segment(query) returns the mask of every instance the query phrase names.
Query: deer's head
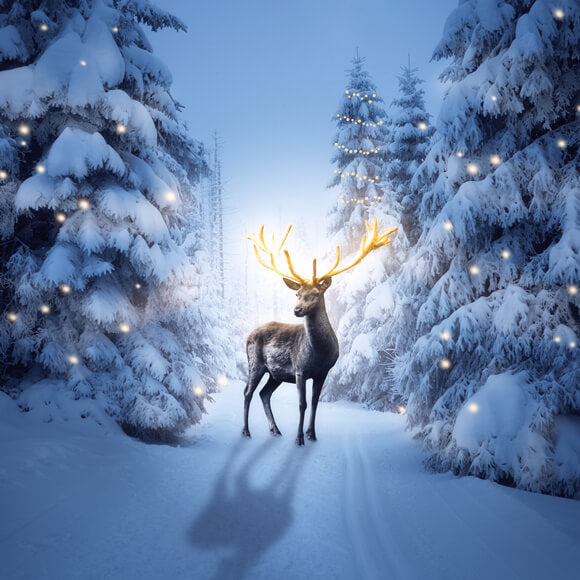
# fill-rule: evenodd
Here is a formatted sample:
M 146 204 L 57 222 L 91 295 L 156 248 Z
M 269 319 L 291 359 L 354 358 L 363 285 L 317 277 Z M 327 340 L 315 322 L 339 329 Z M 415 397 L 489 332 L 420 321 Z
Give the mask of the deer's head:
M 315 313 L 324 303 L 323 295 L 330 286 L 332 282 L 332 278 L 327 278 L 316 284 L 300 283 L 285 277 L 283 279 L 287 287 L 296 291 L 297 303 L 294 309 L 294 314 L 298 317 L 308 316 Z
M 292 226 L 288 227 L 281 243 L 276 247 L 273 235 L 270 248 L 264 239 L 264 226 L 262 226 L 258 236 L 252 235 L 249 239 L 254 242 L 254 253 L 259 263 L 266 268 L 282 276 L 287 286 L 292 289 L 297 291 L 298 302 L 294 310 L 295 315 L 301 317 L 312 313 L 324 303 L 323 295 L 330 285 L 333 277 L 353 267 L 362 261 L 370 252 L 391 242 L 389 236 L 399 228 L 393 228 L 379 235 L 377 219 L 375 217 L 372 225 L 365 221 L 366 233 L 363 237 L 359 254 L 346 266 L 338 268 L 341 256 L 339 245 L 336 249 L 336 258 L 334 264 L 326 273 L 321 275 L 317 275 L 317 260 L 313 259 L 312 274 L 310 278 L 299 275 L 294 268 L 288 251 L 283 248 Z M 282 270 L 276 263 L 282 250 L 285 256 L 287 270 Z

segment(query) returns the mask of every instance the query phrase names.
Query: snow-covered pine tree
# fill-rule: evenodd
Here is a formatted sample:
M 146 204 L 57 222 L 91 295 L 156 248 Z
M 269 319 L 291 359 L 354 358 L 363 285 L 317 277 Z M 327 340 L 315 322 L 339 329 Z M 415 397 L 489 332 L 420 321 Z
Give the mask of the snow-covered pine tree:
M 580 389 L 580 360 L 578 351 L 580 258 L 580 187 L 578 182 L 580 121 L 580 12 L 574 0 L 561 1 L 556 9 L 548 0 L 510 1 L 464 0 L 448 19 L 434 58 L 452 58 L 442 78 L 450 83 L 437 123 L 438 131 L 426 159 L 413 177 L 422 196 L 419 209 L 423 232 L 395 285 L 397 301 L 390 333 L 400 349 L 394 372 L 408 401 L 408 423 L 419 430 L 433 450 L 431 466 L 511 482 L 525 489 L 572 495 L 580 493 L 580 461 L 573 442 L 579 437 Z
M 191 262 L 183 245 L 187 228 L 199 229 L 199 221 L 186 225 L 184 215 L 196 214 L 193 186 L 205 168 L 203 147 L 188 136 L 169 91 L 172 75 L 153 54 L 143 27 L 185 29 L 180 21 L 146 1 L 87 0 L 67 2 L 47 0 L 22 0 L 0 4 L 0 122 L 3 152 L 2 205 L 16 210 L 16 220 L 2 224 L 2 235 L 11 245 L 9 260 L 3 267 L 4 298 L 0 335 L 4 352 L 11 362 L 2 388 L 10 388 L 18 380 L 20 406 L 49 420 L 61 414 L 99 415 L 103 408 L 133 434 L 157 437 L 173 433 L 200 418 L 206 391 L 214 389 L 216 368 L 208 369 L 212 376 L 201 376 L 199 370 L 211 355 L 211 327 L 203 324 L 203 308 L 198 300 L 201 265 Z M 196 352 L 191 332 L 198 336 L 205 361 Z M 18 369 L 27 369 L 21 382 Z
M 364 231 L 363 224 L 369 216 L 369 208 L 377 206 L 382 199 L 384 192 L 381 181 L 388 136 L 387 127 L 388 120 L 381 104 L 383 100 L 377 93 L 377 89 L 369 74 L 364 68 L 364 58 L 357 56 L 352 60 L 352 67 L 348 72 L 347 88 L 341 100 L 335 119 L 337 130 L 334 140 L 335 153 L 332 158 L 332 162 L 335 166 L 333 178 L 328 187 L 332 188 L 339 187 L 340 192 L 338 201 L 329 214 L 329 232 L 342 246 L 345 251 L 350 252 L 358 249 L 359 231 Z
M 417 222 L 417 209 L 420 199 L 418 192 L 414 192 L 411 186 L 412 178 L 419 165 L 424 161 L 433 129 L 430 123 L 430 116 L 426 110 L 424 99 L 424 92 L 420 85 L 424 82 L 418 77 L 418 68 L 411 68 L 410 64 L 402 68 L 402 74 L 398 76 L 399 90 L 399 97 L 393 100 L 393 104 L 396 109 L 391 115 L 391 137 L 388 147 L 388 154 L 385 166 L 385 176 L 393 191 L 395 201 L 401 205 L 401 222 L 407 238 L 412 242 L 416 242 L 421 229 Z
M 333 144 L 337 150 L 331 161 L 336 165 L 330 187 L 340 187 L 340 197 L 329 212 L 329 232 L 332 245 L 339 245 L 344 256 L 358 250 L 365 231 L 364 221 L 376 216 L 382 228 L 398 226 L 396 203 L 383 180 L 385 157 L 389 139 L 389 120 L 380 104 L 382 100 L 369 74 L 364 68 L 364 59 L 358 56 L 353 59 L 345 91 L 335 118 L 338 129 Z M 357 269 L 341 275 L 340 284 L 328 294 L 330 316 L 335 324 L 341 350 L 341 355 L 328 382 L 327 397 L 334 398 L 345 397 L 356 400 L 369 400 L 377 382 L 383 379 L 384 371 L 375 341 L 378 324 L 382 325 L 381 312 L 387 299 L 373 291 L 396 266 L 396 256 L 404 239 L 397 233 L 393 239 L 393 245 L 370 256 Z

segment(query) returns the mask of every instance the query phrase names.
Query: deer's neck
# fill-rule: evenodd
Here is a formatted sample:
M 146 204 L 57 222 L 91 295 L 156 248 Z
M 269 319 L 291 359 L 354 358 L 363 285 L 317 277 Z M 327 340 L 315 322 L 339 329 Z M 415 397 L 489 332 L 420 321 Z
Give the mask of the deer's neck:
M 305 327 L 306 335 L 310 344 L 315 350 L 335 348 L 337 344 L 336 336 L 328 318 L 323 297 L 320 306 L 314 313 L 310 314 L 305 317 Z

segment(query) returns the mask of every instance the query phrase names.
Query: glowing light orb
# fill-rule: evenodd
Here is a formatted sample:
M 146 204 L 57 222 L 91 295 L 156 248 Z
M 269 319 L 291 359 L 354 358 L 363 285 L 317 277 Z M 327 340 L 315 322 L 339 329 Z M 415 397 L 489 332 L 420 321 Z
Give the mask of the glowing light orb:
M 67 218 L 66 214 L 62 213 L 63 212 L 59 212 L 55 214 L 55 218 L 57 222 L 62 223 L 64 223 L 65 222 Z
M 406 411 L 406 407 L 402 406 L 398 406 L 400 407 L 397 407 L 399 414 L 404 414 Z
M 497 96 L 493 95 L 491 98 L 492 101 L 497 101 Z
M 115 129 L 118 134 L 124 134 L 127 132 L 127 128 L 124 124 L 120 123 L 118 124 L 117 124 Z
M 221 386 L 226 386 L 228 383 L 229 382 L 227 377 L 224 375 L 219 375 L 217 378 L 217 384 Z
M 376 94 L 373 93 L 372 96 L 374 99 L 376 96 Z
M 560 343 L 561 341 L 561 337 L 559 336 L 555 336 L 553 340 L 555 341 L 553 342 Z
M 137 283 L 136 282 L 135 287 L 136 289 L 140 289 L 141 288 L 141 284 Z
M 39 26 L 39 27 L 41 31 L 47 31 L 49 28 L 47 24 L 44 23 Z
M 479 410 L 479 405 L 476 403 L 469 403 L 467 406 L 467 410 L 472 413 L 477 413 Z
M 462 158 L 463 158 L 464 155 L 463 152 L 458 152 L 456 153 L 457 157 Z
M 509 250 L 502 250 L 501 255 L 501 256 L 503 259 L 507 259 L 511 257 L 511 252 L 510 254 Z
M 46 170 L 45 166 L 41 165 L 37 165 L 36 168 L 37 173 L 39 173 L 41 174 L 46 172 Z
M 423 130 L 421 131 L 427 130 L 428 126 L 424 121 L 422 121 L 417 124 L 418 129 Z
M 60 287 L 61 291 L 63 294 L 67 294 L 70 293 L 71 289 L 72 288 L 68 285 L 65 284 Z
M 578 287 L 575 285 L 570 285 L 567 290 L 570 295 L 574 296 L 578 294 Z
M 445 221 L 443 224 L 443 228 L 448 231 L 449 231 L 453 230 L 453 226 L 452 222 L 448 221 Z
M 19 134 L 23 135 L 27 135 L 30 134 L 30 128 L 29 126 L 25 124 L 21 124 L 20 126 L 19 124 L 18 130 Z
M 567 144 L 567 142 L 563 139 L 559 139 L 557 142 L 557 146 L 562 149 L 566 148 Z
M 556 19 L 560 20 L 564 19 L 565 15 L 564 11 L 562 9 L 558 8 L 557 8 L 553 10 L 553 15 Z
M 570 342 L 569 343 L 569 347 L 571 348 L 575 348 L 576 346 L 576 342 L 572 341 Z
M 111 28 L 112 32 L 117 33 L 119 31 L 118 27 L 115 26 Z
M 69 355 L 68 360 L 71 365 L 75 365 L 79 363 L 79 360 L 77 356 L 73 355 Z
M 349 91 L 347 90 L 346 89 L 345 94 L 349 94 Z
M 21 140 L 19 144 L 23 147 L 26 147 L 28 143 L 26 142 L 28 141 L 22 140 Z
M 89 200 L 85 199 L 86 198 L 82 198 L 78 200 L 77 204 L 79 208 L 79 209 L 86 210 L 90 208 L 91 207 L 90 204 Z
M 444 370 L 447 370 L 451 368 L 452 364 L 450 360 L 445 358 L 439 361 L 439 367 Z
M 130 327 L 128 324 L 124 323 L 120 323 L 119 326 L 119 330 L 124 333 L 129 333 L 130 331 Z
M 501 158 L 496 154 L 492 155 L 491 155 L 489 159 L 491 164 L 495 166 L 501 164 Z
M 194 395 L 198 396 L 202 396 L 204 393 L 204 389 L 200 386 L 194 386 L 192 389 Z
M 478 275 L 480 272 L 480 270 L 478 266 L 474 265 L 472 265 L 469 269 L 470 274 L 474 275 Z
M 18 316 L 16 313 L 12 312 L 8 312 L 6 315 L 6 318 L 11 322 L 15 322 L 18 320 Z
M 467 172 L 471 175 L 477 175 L 479 171 L 479 169 L 477 165 L 473 163 L 469 163 L 466 167 Z
M 86 66 L 87 64 L 88 63 L 84 60 L 80 60 L 79 63 L 82 66 Z
M 45 304 L 42 304 L 40 308 L 40 312 L 43 314 L 49 314 L 51 310 L 49 306 Z
M 446 341 L 451 339 L 451 335 L 449 331 L 445 330 L 442 330 L 440 334 L 441 339 Z
M 2 180 L 6 180 L 8 177 L 8 173 L 4 170 L 0 170 L 0 179 Z

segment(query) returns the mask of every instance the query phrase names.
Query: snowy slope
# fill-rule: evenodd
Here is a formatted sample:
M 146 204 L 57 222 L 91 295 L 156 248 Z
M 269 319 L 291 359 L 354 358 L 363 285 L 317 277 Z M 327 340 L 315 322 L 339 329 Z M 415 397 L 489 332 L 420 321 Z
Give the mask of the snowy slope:
M 126 437 L 114 426 L 38 424 L 11 409 L 4 397 L 0 404 L 0 579 L 155 578 L 296 578 L 508 579 L 572 578 L 580 558 L 580 502 L 519 491 L 481 480 L 428 473 L 422 469 L 423 452 L 404 429 L 404 417 L 365 410 L 351 403 L 320 403 L 317 430 L 319 441 L 298 449 L 294 443 L 297 413 L 295 388 L 284 384 L 273 397 L 273 408 L 284 438 L 271 438 L 258 396 L 253 402 L 251 416 L 252 440 L 242 439 L 242 384 L 236 382 L 225 387 L 203 422 L 192 429 L 190 443 L 181 447 L 149 446 Z

